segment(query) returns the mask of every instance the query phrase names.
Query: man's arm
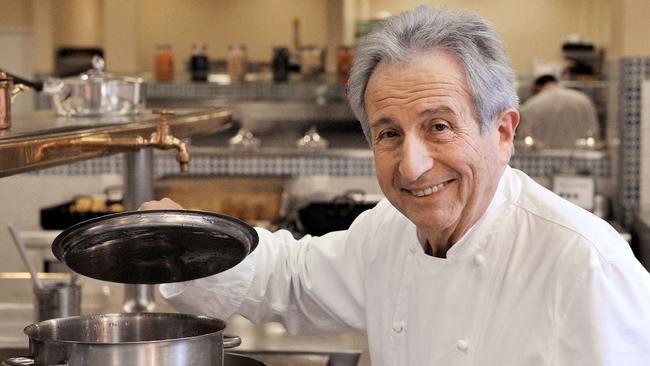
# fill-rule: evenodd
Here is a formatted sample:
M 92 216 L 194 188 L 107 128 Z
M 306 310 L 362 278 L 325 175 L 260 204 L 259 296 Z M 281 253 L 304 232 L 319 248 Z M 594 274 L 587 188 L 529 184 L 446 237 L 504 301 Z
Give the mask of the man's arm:
M 551 365 L 619 365 L 634 366 L 648 365 L 650 358 L 650 275 L 636 260 L 621 262 L 605 262 L 593 263 L 577 278 L 568 298 L 565 311 L 560 318 L 556 348 Z
M 217 275 L 181 284 L 161 285 L 161 293 L 172 306 L 183 312 L 196 313 L 222 318 L 227 318 L 237 312 L 257 323 L 275 321 L 283 322 L 290 333 L 309 333 L 318 331 L 365 330 L 365 262 L 367 255 L 364 248 L 372 241 L 372 234 L 377 226 L 378 216 L 368 210 L 356 219 L 349 230 L 330 233 L 321 237 L 306 236 L 296 241 L 288 231 L 272 232 L 262 229 L 257 229 L 260 239 L 258 246 L 244 261 L 232 269 Z

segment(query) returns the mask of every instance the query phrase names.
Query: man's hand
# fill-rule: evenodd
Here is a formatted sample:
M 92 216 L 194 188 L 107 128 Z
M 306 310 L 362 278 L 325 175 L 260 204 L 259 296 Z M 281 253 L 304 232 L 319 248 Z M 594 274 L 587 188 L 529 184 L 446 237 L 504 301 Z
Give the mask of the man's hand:
M 142 203 L 138 209 L 138 211 L 145 210 L 162 210 L 169 209 L 183 209 L 183 207 L 169 198 L 166 197 L 160 200 L 154 200 Z

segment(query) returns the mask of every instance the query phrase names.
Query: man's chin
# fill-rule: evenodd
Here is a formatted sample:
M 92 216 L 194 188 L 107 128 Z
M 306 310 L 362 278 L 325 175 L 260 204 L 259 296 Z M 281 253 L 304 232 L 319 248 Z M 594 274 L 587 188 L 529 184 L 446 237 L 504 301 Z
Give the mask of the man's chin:
M 454 220 L 451 219 L 455 215 L 450 214 L 449 210 L 433 210 L 427 211 L 406 209 L 399 211 L 406 217 L 421 231 L 431 231 L 436 232 L 444 230 L 450 227 L 454 224 Z

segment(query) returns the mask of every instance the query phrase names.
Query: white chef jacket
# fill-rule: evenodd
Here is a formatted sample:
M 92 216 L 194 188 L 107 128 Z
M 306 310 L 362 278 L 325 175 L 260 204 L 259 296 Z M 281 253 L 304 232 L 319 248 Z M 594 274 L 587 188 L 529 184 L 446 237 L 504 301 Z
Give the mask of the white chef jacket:
M 559 85 L 547 87 L 529 99 L 520 107 L 521 121 L 517 135 L 521 137 L 530 136 L 541 141 L 545 148 L 568 149 L 576 147 L 576 140 L 589 136 L 598 138 L 600 131 L 596 109 L 590 98 L 585 94 L 579 91 L 563 87 Z
M 286 231 L 272 233 L 258 228 L 260 242 L 256 250 L 239 265 L 221 274 L 187 283 L 162 285 L 161 293 L 177 310 L 224 318 L 238 312 L 255 322 L 282 321 L 291 333 L 354 330 L 367 334 L 372 365 L 441 365 L 650 365 L 650 276 L 633 255 L 627 243 L 604 221 L 548 191 L 520 171 L 507 167 L 490 206 L 478 223 L 448 251 L 446 259 L 426 255 L 417 238 L 416 227 L 386 200 L 359 216 L 348 230 L 331 233 L 321 237 L 305 237 L 297 241 Z

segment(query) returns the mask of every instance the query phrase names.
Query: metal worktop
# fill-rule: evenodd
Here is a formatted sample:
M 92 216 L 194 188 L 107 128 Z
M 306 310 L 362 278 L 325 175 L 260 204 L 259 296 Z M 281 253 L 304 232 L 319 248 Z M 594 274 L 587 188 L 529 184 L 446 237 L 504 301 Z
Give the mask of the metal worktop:
M 49 110 L 26 115 L 13 115 L 11 128 L 0 131 L 0 177 L 120 152 L 135 151 L 143 147 L 149 147 L 145 144 L 154 137 L 161 124 L 161 120 L 166 119 L 171 136 L 178 139 L 183 139 L 196 134 L 212 134 L 228 128 L 232 114 L 230 108 L 221 108 L 177 110 L 175 115 L 159 116 L 148 110 L 138 115 L 130 116 L 81 118 L 77 117 L 57 117 Z

